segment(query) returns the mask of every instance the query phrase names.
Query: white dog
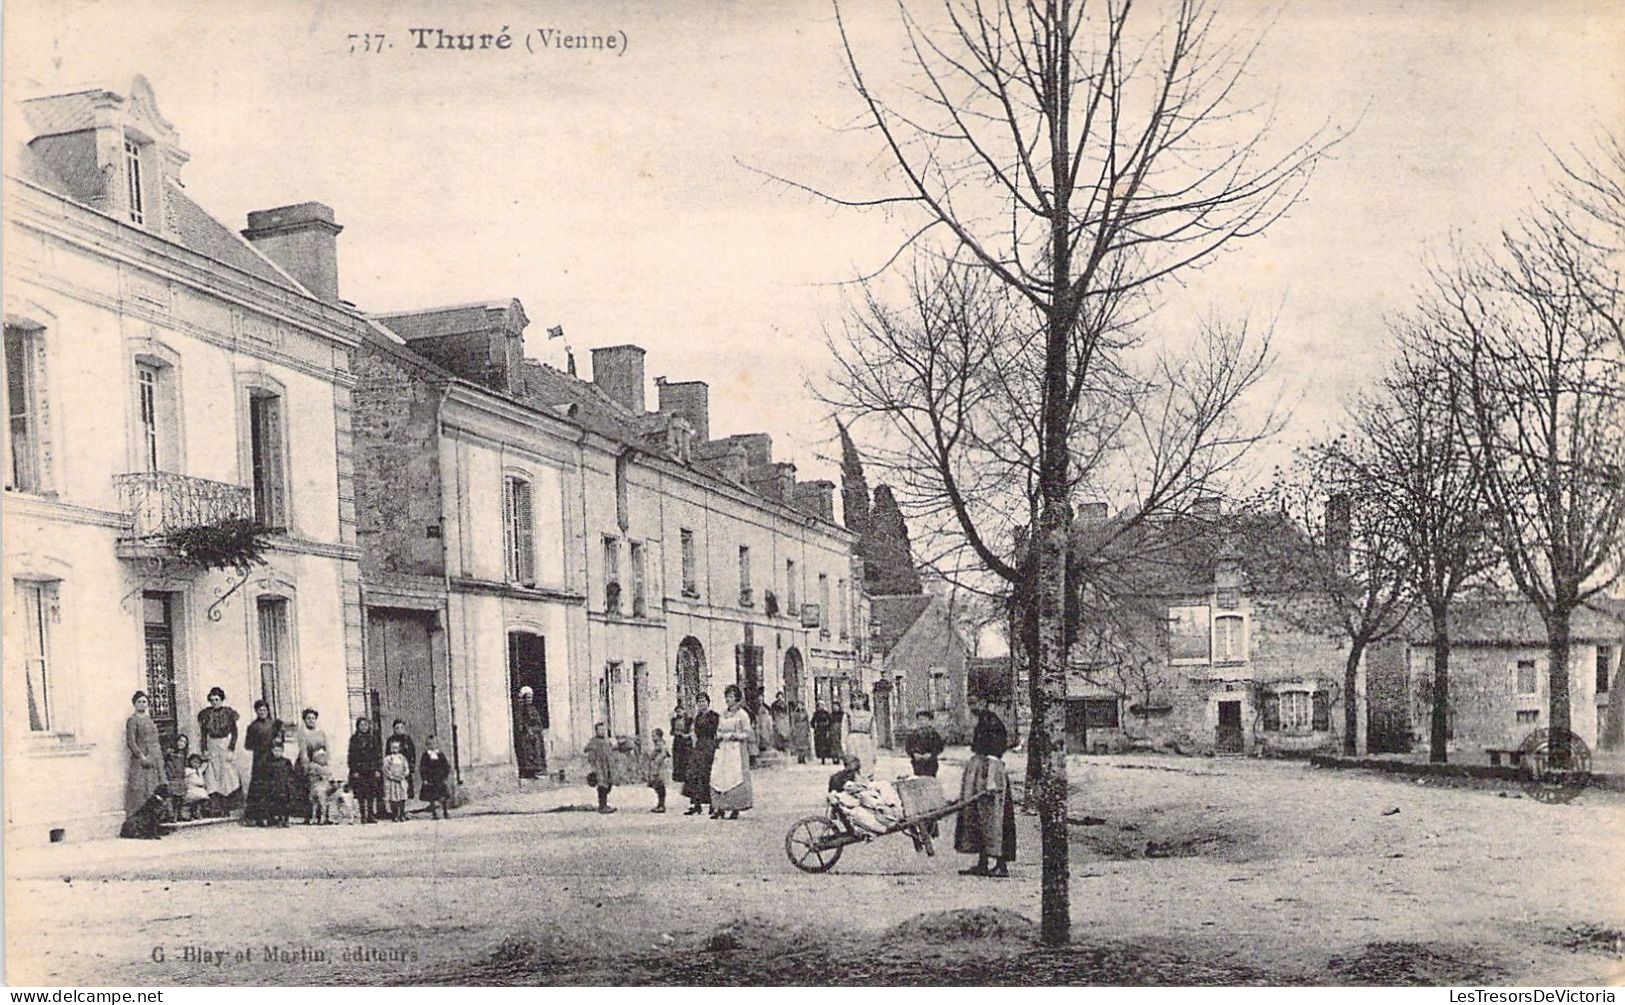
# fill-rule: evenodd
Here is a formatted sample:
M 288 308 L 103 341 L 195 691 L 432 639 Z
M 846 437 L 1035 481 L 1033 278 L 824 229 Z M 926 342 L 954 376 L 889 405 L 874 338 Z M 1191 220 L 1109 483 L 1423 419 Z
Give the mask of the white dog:
M 325 819 L 328 824 L 356 824 L 359 819 L 358 806 L 355 798 L 351 792 L 349 784 L 333 780 L 329 782 L 325 806 Z

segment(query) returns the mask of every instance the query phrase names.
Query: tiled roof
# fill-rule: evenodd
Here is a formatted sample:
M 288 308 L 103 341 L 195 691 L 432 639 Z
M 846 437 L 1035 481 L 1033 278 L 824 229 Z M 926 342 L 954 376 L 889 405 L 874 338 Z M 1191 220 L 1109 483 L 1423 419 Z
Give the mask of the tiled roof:
M 1543 647 L 1547 645 L 1547 631 L 1536 607 L 1527 600 L 1508 598 L 1460 603 L 1452 606 L 1450 620 L 1451 642 L 1456 645 L 1514 645 Z M 1615 601 L 1599 600 L 1576 610 L 1571 619 L 1570 636 L 1575 642 L 1625 641 L 1625 627 Z M 1431 628 L 1426 619 L 1419 618 L 1409 633 L 1413 643 L 1424 644 L 1431 641 Z
M 34 137 L 91 129 L 95 127 L 95 98 L 108 92 L 102 88 L 88 88 L 77 92 L 54 95 L 22 101 L 19 105 Z
M 286 289 L 304 292 L 295 282 L 278 269 L 236 233 L 214 218 L 176 187 L 171 186 L 168 192 L 168 225 L 178 243 L 197 253 L 229 265 Z
M 877 655 L 883 656 L 891 651 L 899 641 L 919 619 L 931 604 L 933 597 L 927 594 L 908 595 L 885 595 L 872 597 L 870 621 L 873 645 Z

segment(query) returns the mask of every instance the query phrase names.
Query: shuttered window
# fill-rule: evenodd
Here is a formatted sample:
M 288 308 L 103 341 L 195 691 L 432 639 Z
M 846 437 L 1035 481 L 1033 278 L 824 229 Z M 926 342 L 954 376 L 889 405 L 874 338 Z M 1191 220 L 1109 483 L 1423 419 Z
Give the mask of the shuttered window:
M 278 395 L 257 391 L 250 395 L 251 460 L 255 519 L 266 527 L 285 527 L 287 522 L 286 501 L 286 469 L 284 453 L 283 402 Z
M 508 476 L 505 480 L 504 495 L 505 515 L 506 573 L 509 581 L 532 587 L 536 582 L 534 536 L 534 521 L 531 483 L 520 476 Z
M 4 329 L 4 349 L 8 460 L 7 487 L 18 491 L 37 492 L 45 488 L 43 437 L 43 397 L 41 329 L 8 324 Z
M 257 602 L 259 638 L 259 665 L 261 697 L 267 702 L 275 716 L 286 721 L 294 719 L 294 703 L 288 678 L 290 669 L 290 643 L 287 599 L 278 597 L 262 597 Z
M 56 604 L 57 589 L 54 583 L 17 581 L 14 585 L 16 601 L 20 608 L 22 627 L 21 651 L 23 659 L 28 720 L 30 731 L 51 731 L 54 727 L 54 686 L 51 646 L 51 623 Z

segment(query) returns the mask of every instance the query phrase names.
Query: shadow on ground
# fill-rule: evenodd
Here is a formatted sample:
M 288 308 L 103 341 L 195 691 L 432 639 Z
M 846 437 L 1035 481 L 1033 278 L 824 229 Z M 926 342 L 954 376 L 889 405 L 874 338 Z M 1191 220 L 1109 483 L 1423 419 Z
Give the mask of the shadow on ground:
M 975 908 L 920 915 L 873 937 L 833 935 L 827 927 L 789 926 L 766 918 L 748 917 L 709 931 L 661 935 L 661 942 L 640 952 L 601 955 L 589 940 L 553 930 L 508 938 L 487 955 L 461 966 L 415 975 L 410 983 L 429 985 L 838 985 L 842 986 L 941 985 L 1179 985 L 1224 986 L 1295 984 L 1482 984 L 1503 972 L 1495 964 L 1475 957 L 1473 948 L 1426 943 L 1372 943 L 1345 957 L 1334 957 L 1317 973 L 1269 972 L 1175 944 L 1135 945 L 1119 942 L 1079 942 L 1058 950 L 1040 946 L 1033 921 L 1000 908 Z

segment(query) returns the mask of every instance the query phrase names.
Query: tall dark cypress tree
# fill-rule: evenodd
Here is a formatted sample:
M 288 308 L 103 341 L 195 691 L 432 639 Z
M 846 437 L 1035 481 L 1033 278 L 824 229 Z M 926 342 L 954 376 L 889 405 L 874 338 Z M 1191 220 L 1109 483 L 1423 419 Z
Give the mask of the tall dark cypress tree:
M 873 506 L 869 514 L 868 529 L 860 544 L 865 562 L 865 581 L 870 593 L 877 595 L 906 594 L 921 594 L 923 589 L 912 555 L 907 527 L 890 487 L 883 484 L 875 488 Z
M 869 490 L 857 449 L 846 427 L 837 420 L 841 443 L 841 468 L 843 519 L 845 526 L 863 536 L 867 531 L 870 519 Z

